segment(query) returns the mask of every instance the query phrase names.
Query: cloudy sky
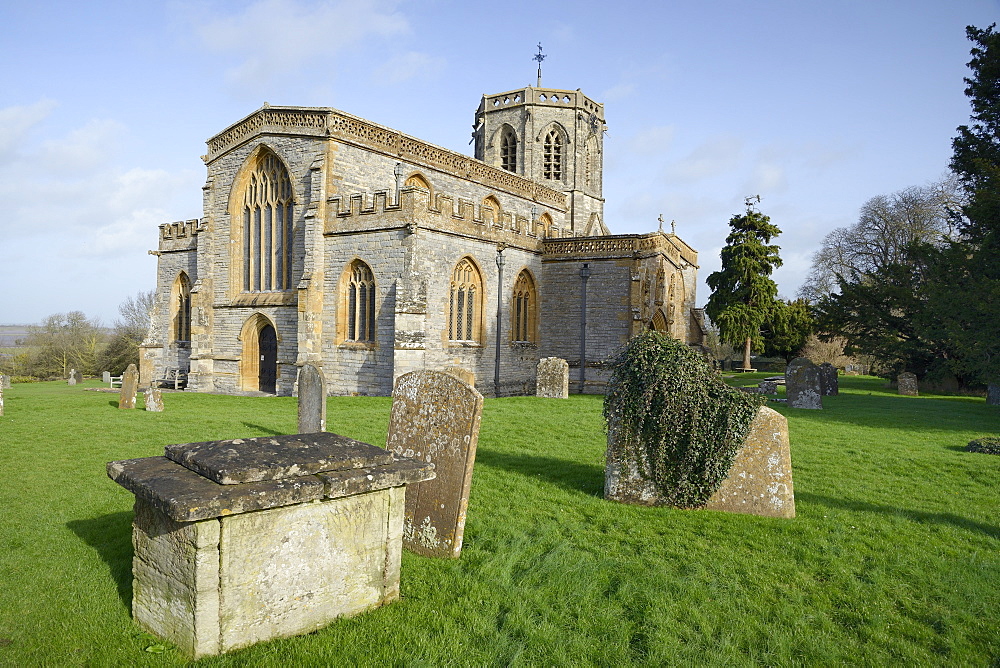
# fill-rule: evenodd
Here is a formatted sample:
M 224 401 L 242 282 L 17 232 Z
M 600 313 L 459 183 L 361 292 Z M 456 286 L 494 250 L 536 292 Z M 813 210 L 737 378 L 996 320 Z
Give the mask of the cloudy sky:
M 264 104 L 335 107 L 453 150 L 470 154 L 471 122 L 481 96 L 535 83 L 535 44 L 545 46 L 544 87 L 576 89 L 605 104 L 608 132 L 605 145 L 606 222 L 614 234 L 653 231 L 658 215 L 677 222 L 677 233 L 700 252 L 699 306 L 709 297 L 703 278 L 717 269 L 730 215 L 742 211 L 744 196 L 761 194 L 761 208 L 784 233 L 777 239 L 785 265 L 774 275 L 783 296 L 794 296 L 822 237 L 833 228 L 852 224 L 867 198 L 936 180 L 946 172 L 956 126 L 968 122 L 969 106 L 963 92 L 969 54 L 965 25 L 985 27 L 1000 17 L 999 0 L 863 0 L 537 1 L 479 2 L 475 0 L 296 0 L 136 2 L 2 2 L 0 135 L 0 324 L 31 324 L 50 314 L 79 310 L 110 325 L 122 300 L 153 285 L 158 224 L 200 216 L 206 139 Z

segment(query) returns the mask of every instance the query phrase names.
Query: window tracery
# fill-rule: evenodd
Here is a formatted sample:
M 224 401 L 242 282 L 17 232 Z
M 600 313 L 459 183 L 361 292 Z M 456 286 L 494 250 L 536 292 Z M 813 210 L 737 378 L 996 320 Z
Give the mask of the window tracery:
M 482 307 L 483 294 L 482 279 L 478 269 L 469 258 L 465 258 L 456 265 L 452 275 L 450 290 L 448 317 L 448 337 L 450 341 L 479 343 L 481 335 Z

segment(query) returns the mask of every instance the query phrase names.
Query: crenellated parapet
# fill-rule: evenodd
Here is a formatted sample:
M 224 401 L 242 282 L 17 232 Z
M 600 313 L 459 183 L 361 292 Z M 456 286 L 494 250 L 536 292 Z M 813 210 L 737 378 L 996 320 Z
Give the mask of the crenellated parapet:
M 200 219 L 192 219 L 162 224 L 158 227 L 160 231 L 159 242 L 159 252 L 195 250 L 197 246 L 197 236 L 204 228 Z
M 545 239 L 543 259 L 547 261 L 568 260 L 580 258 L 633 258 L 648 255 L 662 254 L 676 266 L 680 268 L 690 265 L 697 267 L 697 252 L 675 235 L 658 232 L 641 235 L 618 235 L 564 239 L 560 238 Z
M 386 190 L 331 197 L 327 200 L 326 234 L 341 234 L 380 229 L 406 227 L 412 230 L 423 227 L 491 241 L 499 241 L 540 250 L 540 242 L 545 239 L 572 235 L 571 231 L 554 224 L 545 226 L 552 216 L 532 218 L 512 211 L 500 210 L 484 202 L 478 203 L 468 199 L 438 192 L 433 195 L 423 188 L 407 187 L 400 190 L 398 201 L 393 201 L 392 193 Z
M 262 134 L 328 137 L 384 154 L 400 161 L 441 171 L 459 177 L 473 180 L 486 187 L 501 191 L 561 210 L 566 210 L 566 195 L 529 179 L 469 157 L 420 140 L 391 129 L 331 108 L 273 107 L 268 106 L 257 111 L 208 140 L 208 153 L 204 160 L 210 162 L 232 149 Z

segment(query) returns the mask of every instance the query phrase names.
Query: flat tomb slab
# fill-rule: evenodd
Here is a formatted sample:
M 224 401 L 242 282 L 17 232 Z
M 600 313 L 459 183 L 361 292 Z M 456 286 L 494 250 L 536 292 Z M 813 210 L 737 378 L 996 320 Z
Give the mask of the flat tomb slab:
M 165 449 L 165 456 L 219 484 L 229 485 L 312 475 L 324 471 L 352 469 L 368 466 L 393 464 L 393 454 L 381 448 L 336 434 L 324 432 L 169 445 Z

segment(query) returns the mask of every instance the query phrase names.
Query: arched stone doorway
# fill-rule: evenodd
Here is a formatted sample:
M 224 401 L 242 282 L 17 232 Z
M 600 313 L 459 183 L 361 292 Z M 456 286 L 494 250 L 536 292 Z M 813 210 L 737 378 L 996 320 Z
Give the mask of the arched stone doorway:
M 242 344 L 242 352 L 240 366 L 240 388 L 246 391 L 258 391 L 276 394 L 277 368 L 277 334 L 274 326 L 268 318 L 259 313 L 252 316 L 245 322 L 240 337 Z

